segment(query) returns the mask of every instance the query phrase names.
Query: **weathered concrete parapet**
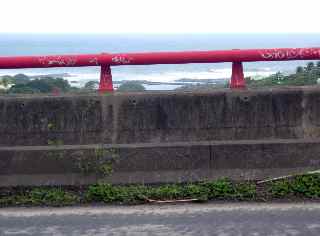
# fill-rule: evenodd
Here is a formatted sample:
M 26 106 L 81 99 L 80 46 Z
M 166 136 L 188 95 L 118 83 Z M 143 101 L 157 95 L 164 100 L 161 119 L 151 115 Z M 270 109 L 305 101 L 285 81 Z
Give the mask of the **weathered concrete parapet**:
M 289 88 L 234 91 L 226 90 L 218 90 L 213 92 L 191 93 L 139 93 L 104 95 L 85 95 L 0 97 L 0 186 L 33 185 L 77 185 L 94 183 L 102 179 L 115 183 L 145 183 L 178 182 L 225 177 L 236 179 L 258 179 L 310 170 L 319 169 L 320 163 L 319 151 L 320 129 L 320 88 Z M 116 153 L 110 154 L 110 148 Z
M 320 168 L 320 159 L 318 155 L 320 151 L 320 140 L 307 141 L 297 140 L 276 140 L 272 141 L 244 141 L 192 142 L 153 144 L 92 145 L 78 145 L 51 147 L 46 146 L 26 147 L 0 147 L 0 187 L 14 186 L 47 185 L 83 185 L 92 184 L 102 181 L 115 184 L 140 183 L 148 184 L 198 181 L 206 179 L 214 179 L 227 177 L 236 180 L 258 180 L 278 176 L 302 173 L 306 171 L 316 170 Z
M 138 93 L 126 94 L 116 93 L 112 95 L 64 96 L 58 96 L 46 97 L 42 96 L 14 97 L 0 97 L 0 146 L 29 145 L 46 145 L 53 142 L 59 142 L 63 144 L 128 143 L 137 143 L 141 142 L 150 143 L 190 141 L 228 140 L 288 138 L 320 137 L 320 131 L 318 127 L 320 123 L 320 109 L 318 105 L 320 98 L 320 89 L 314 88 L 292 88 L 290 89 L 274 89 L 235 91 L 223 90 L 207 93 Z

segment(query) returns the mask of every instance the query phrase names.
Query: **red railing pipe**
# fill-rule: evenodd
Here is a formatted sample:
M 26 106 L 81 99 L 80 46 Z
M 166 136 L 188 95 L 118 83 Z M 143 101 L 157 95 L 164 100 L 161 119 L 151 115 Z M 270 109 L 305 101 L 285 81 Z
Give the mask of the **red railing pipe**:
M 233 71 L 231 81 L 231 88 L 240 88 L 245 87 L 243 73 L 242 62 L 265 61 L 277 61 L 300 60 L 316 60 L 320 59 L 320 47 L 315 48 L 293 48 L 259 49 L 247 49 L 241 50 L 237 49 L 231 50 L 203 51 L 168 52 L 123 53 L 117 53 L 111 54 L 107 53 L 97 54 L 67 55 L 37 56 L 0 57 L 0 69 L 36 68 L 63 67 L 101 66 L 100 91 L 109 91 L 112 87 L 112 79 L 110 66 L 129 65 L 173 64 L 198 63 L 208 63 L 233 62 Z

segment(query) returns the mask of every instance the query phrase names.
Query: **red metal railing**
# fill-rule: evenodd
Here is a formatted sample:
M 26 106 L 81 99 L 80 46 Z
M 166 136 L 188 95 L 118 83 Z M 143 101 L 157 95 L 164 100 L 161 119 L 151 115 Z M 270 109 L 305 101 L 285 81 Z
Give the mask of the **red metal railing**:
M 320 48 L 282 48 L 280 49 L 251 49 L 241 50 L 237 49 L 231 50 L 205 51 L 169 52 L 126 53 L 121 53 L 111 54 L 107 53 L 97 54 L 75 55 L 34 56 L 4 57 L 0 57 L 0 69 L 35 68 L 64 67 L 100 66 L 101 70 L 99 90 L 102 92 L 109 91 L 113 91 L 112 77 L 111 70 L 111 66 L 128 65 L 173 64 L 198 63 L 209 63 L 232 62 L 232 72 L 230 88 L 245 88 L 245 83 L 242 62 L 265 61 L 309 60 L 316 60 L 320 59 Z

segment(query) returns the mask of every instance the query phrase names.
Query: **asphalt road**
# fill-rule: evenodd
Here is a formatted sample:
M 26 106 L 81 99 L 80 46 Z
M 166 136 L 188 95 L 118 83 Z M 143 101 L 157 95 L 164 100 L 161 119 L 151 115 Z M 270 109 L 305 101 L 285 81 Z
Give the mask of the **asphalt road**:
M 254 236 L 263 235 L 320 235 L 320 204 L 225 204 L 200 204 L 166 205 L 120 206 L 96 207 L 45 208 L 12 208 L 0 209 L 0 235 L 118 235 L 168 235 L 217 235 L 221 236 L 236 235 Z

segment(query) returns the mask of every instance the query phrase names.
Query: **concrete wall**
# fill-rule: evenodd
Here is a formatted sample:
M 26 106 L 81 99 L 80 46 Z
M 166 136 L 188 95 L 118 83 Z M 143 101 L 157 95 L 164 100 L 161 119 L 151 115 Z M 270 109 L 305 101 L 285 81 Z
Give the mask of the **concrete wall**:
M 151 183 L 199 180 L 205 178 L 228 177 L 236 179 L 258 179 L 319 168 L 320 163 L 318 139 L 320 135 L 320 88 L 299 88 L 272 89 L 236 91 L 224 90 L 208 93 L 145 93 L 79 96 L 48 96 L 0 97 L 0 186 L 62 184 L 83 184 L 94 183 L 100 178 L 116 183 Z M 100 166 L 112 169 L 112 173 L 102 173 Z M 103 148 L 100 144 L 107 144 Z M 110 155 L 110 148 L 114 149 Z
M 120 184 L 133 183 L 153 183 L 185 182 L 228 177 L 235 180 L 255 180 L 290 174 L 301 173 L 305 171 L 319 169 L 320 165 L 320 159 L 318 154 L 320 150 L 320 141 L 309 141 L 303 142 L 295 140 L 285 141 L 257 141 L 247 142 L 243 141 L 221 142 L 203 142 L 160 144 L 120 145 L 94 145 L 50 147 L 39 146 L 35 147 L 8 147 L 0 149 L 0 186 L 35 185 L 80 185 L 96 183 L 102 180 L 112 183 Z

